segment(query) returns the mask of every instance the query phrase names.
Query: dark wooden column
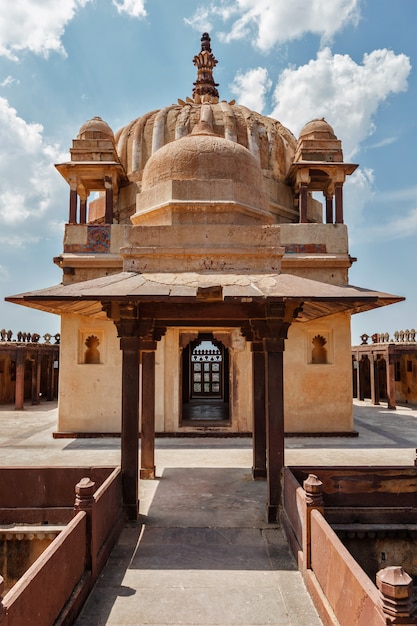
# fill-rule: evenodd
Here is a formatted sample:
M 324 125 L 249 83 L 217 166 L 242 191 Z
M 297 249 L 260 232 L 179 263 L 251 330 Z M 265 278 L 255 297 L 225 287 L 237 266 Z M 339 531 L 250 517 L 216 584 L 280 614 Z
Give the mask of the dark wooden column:
M 333 196 L 331 195 L 327 195 L 325 196 L 326 202 L 326 223 L 328 224 L 332 224 L 333 222 Z
M 87 197 L 88 196 L 84 195 L 80 197 L 80 224 L 86 224 L 87 220 Z
M 120 344 L 122 355 L 122 421 L 121 444 L 121 460 L 122 480 L 123 500 L 126 518 L 133 521 L 137 519 L 139 508 L 139 498 L 138 469 L 139 465 L 138 456 L 139 428 L 139 337 L 120 337 Z
M 387 389 L 388 409 L 396 410 L 396 404 L 395 381 L 395 360 L 393 355 L 389 354 L 387 356 L 387 365 L 386 369 L 387 373 Z
M 363 357 L 360 357 L 362 358 L 358 361 L 357 376 L 357 399 L 361 401 L 365 400 L 364 391 L 364 382 L 363 367 L 364 369 L 363 361 Z
M 300 223 L 307 223 L 307 209 L 308 197 L 307 190 L 308 192 L 308 187 L 307 183 L 300 183 L 299 204 L 299 219 Z
M 155 319 L 140 320 L 140 305 L 136 302 L 102 302 L 103 309 L 114 322 L 117 328 L 122 352 L 122 409 L 121 460 L 123 500 L 126 518 L 132 521 L 137 520 L 139 509 L 139 408 L 141 400 L 140 379 L 140 355 L 143 350 L 142 358 L 151 348 L 152 357 L 145 357 L 145 379 L 143 385 L 144 394 L 150 379 L 150 373 L 154 373 L 154 367 L 152 363 L 153 352 L 156 348 L 154 333 Z M 146 408 L 145 413 L 145 421 L 147 421 L 146 412 Z M 143 404 L 147 404 L 144 399 Z
M 279 339 L 265 339 L 266 363 L 267 414 L 266 433 L 267 471 L 267 522 L 276 523 L 281 502 L 281 483 L 284 464 L 284 405 L 283 382 L 283 361 L 284 339 Z
M 70 191 L 69 214 L 69 223 L 72 224 L 76 224 L 77 222 L 77 214 L 78 196 L 76 186 L 71 184 Z
M 335 186 L 335 224 L 344 224 L 343 209 L 343 187 L 342 183 L 336 183 Z
M 252 342 L 253 364 L 253 397 L 254 401 L 253 410 L 253 461 L 252 474 L 254 479 L 266 478 L 267 474 L 266 463 L 266 390 L 265 367 L 265 355 L 263 342 Z
M 15 410 L 24 410 L 24 385 L 25 363 L 25 354 L 23 350 L 17 350 L 16 359 L 16 370 L 15 393 Z
M 39 367 L 38 367 L 40 356 L 41 355 L 37 354 L 31 360 L 32 365 L 31 380 L 32 384 L 31 389 L 31 405 L 37 405 L 40 403 L 39 398 L 39 393 L 38 389 L 39 389 L 38 383 Z
M 111 177 L 106 176 L 105 179 L 105 224 L 113 224 L 113 188 L 112 181 Z
M 378 365 L 379 365 L 378 361 L 374 355 L 371 355 L 370 362 L 370 367 L 371 389 L 371 401 L 373 405 L 379 405 L 380 396 L 379 389 L 379 369 Z
M 146 348 L 141 351 L 142 375 L 142 393 L 141 416 L 141 451 L 140 478 L 147 479 L 155 479 L 155 358 L 156 342 L 141 342 L 141 349 Z
M 266 467 L 267 489 L 266 516 L 269 523 L 277 523 L 282 497 L 282 479 L 284 463 L 284 384 L 283 355 L 288 329 L 292 321 L 297 314 L 300 303 L 287 303 L 280 301 L 267 301 L 265 308 L 265 319 L 251 320 L 251 325 L 255 342 L 262 342 L 264 358 L 265 393 L 264 408 L 266 419 L 266 446 Z M 257 450 L 261 451 L 261 444 Z
M 47 359 L 47 401 L 52 401 L 54 398 L 54 359 L 53 354 L 48 354 Z
M 42 368 L 42 354 L 38 354 L 37 365 L 37 388 L 36 392 L 38 401 L 37 402 L 39 405 L 40 401 L 41 382 Z

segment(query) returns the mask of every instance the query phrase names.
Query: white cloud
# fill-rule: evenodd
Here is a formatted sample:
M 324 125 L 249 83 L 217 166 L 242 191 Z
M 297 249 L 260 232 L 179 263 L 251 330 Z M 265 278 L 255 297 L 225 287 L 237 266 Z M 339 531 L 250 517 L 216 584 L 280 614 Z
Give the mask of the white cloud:
M 229 86 L 232 93 L 236 96 L 239 103 L 253 110 L 262 112 L 265 106 L 265 96 L 272 86 L 272 81 L 269 79 L 267 69 L 259 67 L 257 68 L 248 70 L 246 73 L 237 73 L 233 83 Z
M 399 138 L 395 137 L 391 136 L 392 137 L 387 137 L 378 142 L 371 144 L 370 144 L 366 146 L 366 150 L 377 149 L 391 145 L 397 142 Z
M 140 17 L 145 17 L 147 14 L 145 7 L 146 0 L 124 0 L 120 3 L 116 0 L 112 0 L 115 7 L 116 7 L 119 14 L 126 13 L 130 16 L 135 18 Z
M 324 117 L 333 127 L 337 136 L 342 140 L 346 161 L 352 157 L 363 140 L 373 133 L 374 129 L 373 117 L 381 103 L 391 94 L 406 91 L 408 77 L 411 67 L 409 58 L 403 54 L 397 54 L 388 49 L 377 50 L 364 55 L 362 64 L 358 65 L 349 55 L 333 54 L 328 47 L 319 52 L 316 59 L 295 69 L 288 68 L 280 75 L 274 94 L 276 105 L 272 114 L 297 135 L 303 125 L 312 119 Z
M 303 0 L 224 0 L 220 2 L 212 2 L 210 6 L 199 6 L 193 16 L 185 21 L 198 30 L 205 29 L 211 29 L 215 19 L 219 18 L 226 22 L 231 19 L 235 20 L 231 25 L 229 31 L 222 34 L 222 39 L 227 42 L 234 40 L 246 39 L 259 49 L 266 52 L 277 44 L 281 44 L 287 41 L 297 39 L 308 32 L 316 34 L 325 42 L 330 41 L 334 34 L 350 23 L 356 24 L 360 16 L 360 0 L 311 0 L 307 2 Z
M 358 168 L 352 175 L 347 178 L 343 188 L 344 200 L 344 220 L 350 230 L 352 240 L 354 241 L 357 232 L 361 232 L 362 225 L 364 220 L 364 208 L 368 202 L 374 198 L 376 194 L 375 187 L 375 182 L 374 171 L 370 168 Z
M 0 83 L 0 87 L 7 87 L 15 83 L 15 84 L 19 84 L 20 81 L 19 80 L 14 78 L 10 75 L 9 75 Z
M 28 123 L 18 115 L 16 110 L 11 107 L 6 99 L 0 97 L 0 169 L 2 173 L 2 182 L 0 192 L 0 227 L 3 245 L 16 243 L 16 238 L 40 239 L 48 234 L 48 219 L 56 209 L 53 204 L 59 199 L 58 193 L 62 190 L 62 184 L 53 164 L 62 159 L 58 147 L 47 143 L 43 136 L 43 128 L 40 124 Z
M 4 266 L 0 265 L 0 283 L 6 283 L 9 279 L 9 273 L 7 269 Z
M 390 241 L 402 239 L 409 237 L 415 238 L 417 234 L 417 205 L 402 215 L 395 213 L 395 217 L 391 220 L 387 220 L 382 222 L 367 224 L 366 229 L 362 231 L 358 230 L 351 239 L 355 244 L 360 243 L 364 243 L 375 240 L 381 241 Z
M 19 53 L 26 50 L 46 57 L 51 51 L 66 55 L 61 40 L 66 25 L 74 16 L 77 10 L 91 0 L 67 0 L 60 2 L 53 0 L 14 0 L 8 3 L 7 10 L 2 10 L 2 18 L 0 22 L 0 56 L 5 56 L 17 62 Z

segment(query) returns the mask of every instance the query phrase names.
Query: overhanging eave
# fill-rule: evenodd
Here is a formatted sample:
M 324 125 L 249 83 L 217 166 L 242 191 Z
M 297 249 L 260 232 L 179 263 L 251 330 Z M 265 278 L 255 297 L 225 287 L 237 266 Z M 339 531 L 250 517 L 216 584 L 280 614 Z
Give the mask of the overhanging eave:
M 403 297 L 348 285 L 344 286 L 331 285 L 288 274 L 233 274 L 175 273 L 142 274 L 131 272 L 121 272 L 117 274 L 82 282 L 56 286 L 45 289 L 6 297 L 7 301 L 56 314 L 76 314 L 94 317 L 103 317 L 102 303 L 113 301 L 123 302 L 132 301 L 156 305 L 165 303 L 190 306 L 205 303 L 200 296 L 201 292 L 207 292 L 207 302 L 215 302 L 217 306 L 224 307 L 228 304 L 260 304 L 269 301 L 302 303 L 302 308 L 296 321 L 307 321 L 342 312 L 357 313 L 402 301 Z

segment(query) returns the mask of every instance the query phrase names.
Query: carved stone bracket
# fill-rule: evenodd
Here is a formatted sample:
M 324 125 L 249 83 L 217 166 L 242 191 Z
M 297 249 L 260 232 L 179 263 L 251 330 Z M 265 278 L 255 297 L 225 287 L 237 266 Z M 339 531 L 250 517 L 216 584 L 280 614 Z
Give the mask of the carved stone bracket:
M 157 325 L 156 320 L 151 318 L 143 319 L 140 314 L 140 307 L 139 303 L 133 301 L 123 302 L 111 301 L 113 302 L 103 302 L 102 307 L 106 314 L 115 324 L 118 332 L 118 336 L 121 340 L 129 338 L 138 340 L 136 349 L 149 351 L 156 349 L 156 344 L 166 332 L 166 327 Z

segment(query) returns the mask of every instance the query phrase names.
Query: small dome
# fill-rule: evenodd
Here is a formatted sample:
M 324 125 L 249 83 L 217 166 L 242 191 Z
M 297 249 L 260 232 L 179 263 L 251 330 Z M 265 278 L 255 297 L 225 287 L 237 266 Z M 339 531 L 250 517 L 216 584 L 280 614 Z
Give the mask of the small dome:
M 79 130 L 78 139 L 90 139 L 109 138 L 114 141 L 114 134 L 112 130 L 108 124 L 100 118 L 101 117 L 96 116 L 84 123 Z
M 299 138 L 305 138 L 310 135 L 312 139 L 319 134 L 326 134 L 328 138 L 337 139 L 337 138 L 332 127 L 326 121 L 324 117 L 319 119 L 314 119 L 305 125 L 300 132 Z
M 146 163 L 143 173 L 142 184 L 142 191 L 147 190 L 167 180 L 207 180 L 211 181 L 227 179 L 261 189 L 263 184 L 262 172 L 257 160 L 249 150 L 237 143 L 224 138 L 197 126 L 193 132 L 189 135 L 167 144 L 155 152 Z

